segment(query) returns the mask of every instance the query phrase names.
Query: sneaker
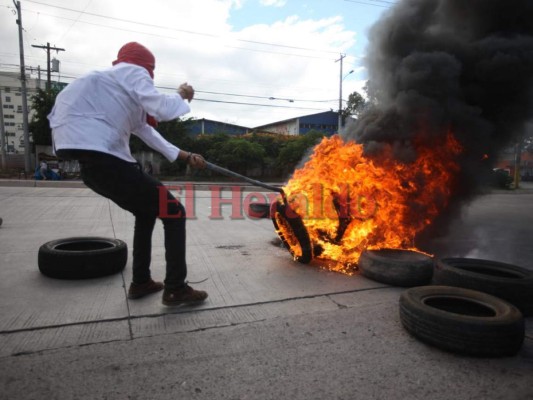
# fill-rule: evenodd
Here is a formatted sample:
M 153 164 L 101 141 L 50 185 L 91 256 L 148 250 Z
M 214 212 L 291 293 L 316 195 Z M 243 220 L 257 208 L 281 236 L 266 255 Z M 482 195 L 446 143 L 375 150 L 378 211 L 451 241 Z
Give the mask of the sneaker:
M 199 290 L 194 289 L 188 285 L 183 286 L 185 287 L 174 289 L 165 289 L 162 299 L 162 303 L 167 306 L 172 306 L 179 305 L 185 303 L 199 303 L 204 301 L 208 296 L 207 292 Z
M 128 292 L 128 299 L 138 299 L 150 294 L 158 292 L 164 289 L 164 284 L 160 282 L 156 282 L 151 279 L 145 283 L 141 284 L 131 283 Z

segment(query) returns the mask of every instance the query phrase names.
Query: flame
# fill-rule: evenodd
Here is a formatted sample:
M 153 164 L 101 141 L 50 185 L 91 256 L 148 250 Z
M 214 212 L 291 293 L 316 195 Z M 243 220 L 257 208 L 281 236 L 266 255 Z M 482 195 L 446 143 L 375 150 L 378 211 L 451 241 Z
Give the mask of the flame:
M 315 148 L 309 160 L 302 168 L 297 170 L 284 188 L 290 207 L 302 218 L 315 250 L 314 257 L 326 261 L 328 269 L 349 274 L 353 273 L 360 255 L 364 249 L 392 248 L 417 250 L 414 244 L 415 235 L 429 225 L 448 204 L 454 180 L 459 172 L 457 155 L 463 150 L 451 133 L 447 133 L 441 143 L 431 145 L 421 140 L 413 145 L 417 155 L 415 161 L 408 163 L 397 162 L 393 156 L 393 147 L 386 145 L 378 156 L 364 156 L 363 146 L 354 142 L 345 142 L 338 136 L 323 139 Z

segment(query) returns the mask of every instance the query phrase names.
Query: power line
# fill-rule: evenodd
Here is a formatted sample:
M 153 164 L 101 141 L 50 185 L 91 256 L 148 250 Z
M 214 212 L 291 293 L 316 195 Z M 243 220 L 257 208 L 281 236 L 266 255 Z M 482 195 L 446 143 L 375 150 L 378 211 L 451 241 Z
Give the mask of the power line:
M 384 0 L 369 0 L 375 2 L 388 4 L 390 5 L 394 5 L 397 3 L 393 2 Z
M 89 12 L 77 10 L 70 8 L 48 4 L 32 0 L 26 0 L 26 2 L 42 5 L 50 7 L 79 13 L 106 19 L 134 24 L 180 32 L 190 34 L 218 38 L 221 36 L 202 32 L 179 29 L 160 25 L 145 23 L 143 22 L 108 16 Z M 241 39 L 237 38 L 233 40 L 243 42 L 285 48 L 292 49 L 333 54 L 337 54 L 338 53 L 330 50 L 323 50 L 303 47 L 286 45 L 266 42 Z
M 212 94 L 230 96 L 239 97 L 254 98 L 274 100 L 279 100 L 271 96 L 266 96 L 250 95 L 230 93 L 209 91 L 195 90 L 196 93 Z M 321 103 L 326 102 L 336 101 L 336 99 L 331 100 L 313 100 L 295 99 L 291 97 L 290 100 L 292 102 L 300 101 L 301 102 L 317 102 Z M 158 88 L 174 90 L 175 88 L 161 86 L 157 86 Z M 288 100 L 286 99 L 278 99 L 281 100 Z
M 323 109 L 304 107 L 285 106 L 279 105 L 263 104 L 255 103 L 251 103 L 237 102 L 220 100 L 206 99 L 198 98 L 194 98 L 195 101 L 214 102 L 216 103 L 233 104 L 239 105 L 258 106 L 264 107 L 279 108 L 302 109 L 323 111 Z
M 293 106 L 289 106 L 270 104 L 253 103 L 222 100 L 209 99 L 203 98 L 199 98 L 195 97 L 194 101 L 208 102 L 238 105 L 257 106 L 275 108 L 297 109 L 322 111 L 325 109 L 319 108 L 305 107 Z M 255 96 L 251 96 L 235 94 L 213 92 L 201 91 L 196 91 L 197 93 L 202 92 L 200 93 L 222 94 L 232 96 L 239 96 L 248 97 L 263 98 L 268 99 L 268 97 Z M 28 88 L 28 92 L 37 92 L 39 88 Z M 161 89 L 176 89 L 167 87 L 155 86 L 156 88 Z M 8 86 L 14 90 L 19 89 L 18 87 L 12 86 Z M 63 76 L 69 78 L 75 78 L 71 76 Z M 300 100 L 304 102 L 307 100 Z
M 137 30 L 121 28 L 115 26 L 96 23 L 93 22 L 81 21 L 66 17 L 62 17 L 55 15 L 37 11 L 33 10 L 25 9 L 26 12 L 30 12 L 55 18 L 70 21 L 72 21 L 88 25 L 103 27 L 110 29 L 118 30 L 131 33 L 140 34 L 168 39 L 178 40 L 178 38 L 170 36 L 147 32 L 141 32 Z M 289 56 L 299 57 L 304 58 L 324 60 L 330 60 L 330 58 L 315 56 L 291 53 L 285 53 L 266 50 L 256 49 L 241 47 L 226 45 L 224 47 L 241 50 L 264 53 Z
M 58 41 L 59 42 L 68 34 L 74 25 L 78 22 L 82 15 L 92 2 L 92 0 L 89 0 L 82 12 L 80 12 L 75 21 L 73 21 L 71 25 L 68 28 L 62 35 Z
M 372 3 L 365 2 L 361 1 L 351 0 L 345 0 L 343 1 L 354 3 L 371 6 L 383 8 L 390 8 L 390 7 L 383 5 Z

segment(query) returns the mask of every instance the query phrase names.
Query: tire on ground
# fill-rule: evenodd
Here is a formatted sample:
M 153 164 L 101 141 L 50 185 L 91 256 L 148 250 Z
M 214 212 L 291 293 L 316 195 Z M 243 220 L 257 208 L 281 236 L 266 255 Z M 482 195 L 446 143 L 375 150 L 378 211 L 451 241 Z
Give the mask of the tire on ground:
M 488 260 L 464 258 L 446 258 L 437 261 L 433 276 L 433 283 L 437 285 L 456 286 L 484 292 L 490 294 L 508 301 L 520 309 L 524 316 L 533 316 L 533 271 L 514 265 Z
M 405 290 L 400 297 L 400 320 L 405 329 L 414 336 L 424 342 L 450 352 L 481 357 L 501 357 L 515 355 L 520 349 L 524 340 L 525 332 L 524 318 L 518 309 L 511 304 L 489 294 L 462 288 L 443 286 L 422 286 Z
M 49 277 L 60 279 L 87 279 L 105 276 L 117 273 L 125 267 L 127 260 L 127 247 L 126 243 L 118 239 L 105 238 L 101 237 L 73 237 L 50 241 L 41 246 L 38 253 L 38 265 L 40 272 Z
M 277 233 L 284 245 L 289 251 L 295 260 L 301 263 L 306 264 L 312 260 L 313 256 L 313 251 L 310 238 L 301 218 L 298 216 L 294 216 L 292 211 L 288 209 L 286 204 L 279 201 L 276 201 L 271 204 L 270 215 Z
M 430 283 L 432 277 L 434 265 L 434 261 L 432 257 L 428 255 L 414 251 L 397 249 L 382 249 L 378 250 L 365 250 L 361 255 L 358 262 L 358 266 L 363 276 L 379 282 L 395 286 L 408 287 L 426 285 Z

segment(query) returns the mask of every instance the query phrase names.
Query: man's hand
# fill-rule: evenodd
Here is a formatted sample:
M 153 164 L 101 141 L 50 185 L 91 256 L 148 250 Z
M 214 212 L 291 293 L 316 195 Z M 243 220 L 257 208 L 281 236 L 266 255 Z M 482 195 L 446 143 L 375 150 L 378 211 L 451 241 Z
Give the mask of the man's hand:
M 182 151 L 180 151 L 178 158 L 183 160 L 188 164 L 195 168 L 202 169 L 206 167 L 206 164 L 205 159 L 201 155 L 193 153 Z
M 178 91 L 178 92 L 183 99 L 188 101 L 191 102 L 194 96 L 194 90 L 192 86 L 187 83 L 184 83 L 179 86 Z

